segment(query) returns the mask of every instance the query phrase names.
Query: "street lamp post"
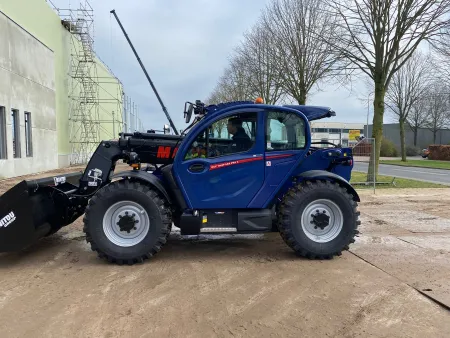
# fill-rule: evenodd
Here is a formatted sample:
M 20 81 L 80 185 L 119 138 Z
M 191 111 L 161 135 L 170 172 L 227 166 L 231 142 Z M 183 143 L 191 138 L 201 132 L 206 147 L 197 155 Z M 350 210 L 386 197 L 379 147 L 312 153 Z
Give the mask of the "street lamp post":
M 366 138 L 370 137 L 369 136 L 369 121 L 370 105 L 370 101 L 369 101 L 371 96 L 374 92 L 373 91 L 369 93 L 367 99 L 367 115 L 366 132 Z

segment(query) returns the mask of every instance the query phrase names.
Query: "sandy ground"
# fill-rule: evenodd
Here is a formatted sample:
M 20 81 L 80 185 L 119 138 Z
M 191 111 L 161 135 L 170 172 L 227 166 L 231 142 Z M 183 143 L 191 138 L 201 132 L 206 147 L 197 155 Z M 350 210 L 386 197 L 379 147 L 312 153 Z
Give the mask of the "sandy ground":
M 431 190 L 383 190 L 374 195 L 369 191 L 361 192 L 361 235 L 348 253 L 329 261 L 313 261 L 297 258 L 276 233 L 258 236 L 181 237 L 176 231 L 172 233 L 170 241 L 154 259 L 143 264 L 129 267 L 112 265 L 98 259 L 85 242 L 80 221 L 20 253 L 0 254 L 0 337 L 303 337 L 450 337 L 450 311 L 444 307 L 450 303 L 450 189 Z M 0 181 L 0 193 L 15 183 L 10 181 Z

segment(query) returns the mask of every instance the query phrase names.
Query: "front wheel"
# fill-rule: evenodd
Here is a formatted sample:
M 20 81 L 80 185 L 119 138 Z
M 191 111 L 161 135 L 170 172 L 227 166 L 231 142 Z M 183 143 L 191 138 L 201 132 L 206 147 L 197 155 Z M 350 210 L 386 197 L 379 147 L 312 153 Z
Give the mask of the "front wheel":
M 354 242 L 354 237 L 358 233 L 357 228 L 360 223 L 357 208 L 357 204 L 347 190 L 336 183 L 325 181 L 305 182 L 293 188 L 286 194 L 281 205 L 278 223 L 280 233 L 285 242 L 300 256 L 311 258 L 329 259 L 336 255 L 341 255 L 342 250 L 347 250 L 350 244 Z
M 171 225 L 170 209 L 163 197 L 150 186 L 139 182 L 131 182 L 127 180 L 114 182 L 100 190 L 89 202 L 84 219 L 84 230 L 87 242 L 91 245 L 92 250 L 97 252 L 99 256 L 113 263 L 130 265 L 138 262 L 142 262 L 159 252 L 167 240 Z

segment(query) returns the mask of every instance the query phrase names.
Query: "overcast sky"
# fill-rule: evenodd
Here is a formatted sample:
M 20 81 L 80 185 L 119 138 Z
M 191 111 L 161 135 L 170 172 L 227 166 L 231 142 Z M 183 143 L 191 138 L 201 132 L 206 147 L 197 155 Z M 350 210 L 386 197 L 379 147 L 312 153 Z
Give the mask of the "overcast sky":
M 94 9 L 95 23 L 95 46 L 96 52 L 122 82 L 126 92 L 139 106 L 140 115 L 146 129 L 161 129 L 167 120 L 140 66 L 112 14 L 109 11 L 114 8 L 178 129 L 186 128 L 183 118 L 184 101 L 204 100 L 212 90 L 227 64 L 233 47 L 237 45 L 242 38 L 242 34 L 256 22 L 267 0 L 191 0 L 187 1 L 163 0 L 89 0 Z M 322 91 L 311 96 L 308 104 L 332 107 L 338 115 L 328 121 L 355 122 L 365 122 L 367 114 L 367 100 L 361 101 L 369 92 L 361 83 L 353 84 L 352 93 L 347 89 L 338 89 L 334 86 L 321 87 Z M 59 7 L 68 7 L 69 0 L 51 0 Z M 79 0 L 70 0 L 70 6 L 75 8 Z M 369 122 L 373 118 L 371 109 Z

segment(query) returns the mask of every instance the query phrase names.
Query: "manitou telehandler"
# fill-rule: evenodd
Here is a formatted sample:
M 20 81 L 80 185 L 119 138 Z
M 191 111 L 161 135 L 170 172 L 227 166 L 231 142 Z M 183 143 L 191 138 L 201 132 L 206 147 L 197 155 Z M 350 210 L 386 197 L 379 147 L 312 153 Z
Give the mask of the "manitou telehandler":
M 86 240 L 99 256 L 117 264 L 132 264 L 141 262 L 159 252 L 168 239 L 172 224 L 180 228 L 183 235 L 238 233 L 246 234 L 279 231 L 283 240 L 299 255 L 310 258 L 329 259 L 347 249 L 354 240 L 360 220 L 357 209 L 358 195 L 349 183 L 353 166 L 352 149 L 325 142 L 311 142 L 310 121 L 336 115 L 330 108 L 297 105 L 279 106 L 250 102 L 232 102 L 207 106 L 197 101 L 185 104 L 185 119 L 188 124 L 194 112 L 195 120 L 181 135 L 169 135 L 153 133 L 121 133 L 119 139 L 102 141 L 83 172 L 36 180 L 24 180 L 0 197 L 0 252 L 15 251 L 29 246 L 38 239 L 55 233 L 62 227 L 70 224 L 84 214 L 84 229 Z M 121 160 L 130 165 L 130 170 L 115 173 L 116 163 Z

